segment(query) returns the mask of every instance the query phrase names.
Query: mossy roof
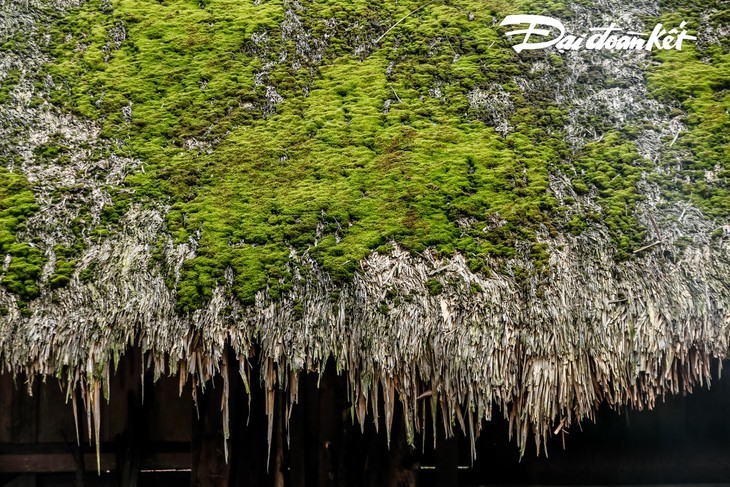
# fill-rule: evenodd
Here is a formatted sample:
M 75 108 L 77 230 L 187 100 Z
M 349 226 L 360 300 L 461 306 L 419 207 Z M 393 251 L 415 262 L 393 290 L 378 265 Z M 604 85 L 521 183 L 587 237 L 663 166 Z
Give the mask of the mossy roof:
M 479 420 L 496 400 L 542 437 L 556 417 L 589 416 L 594 401 L 651 403 L 647 395 L 679 387 L 673 379 L 645 379 L 641 374 L 665 374 L 696 349 L 703 360 L 726 353 L 728 255 L 730 98 L 728 15 L 721 2 L 655 2 L 646 8 L 626 2 L 622 9 L 641 25 L 688 23 L 700 38 L 677 52 L 580 54 L 551 50 L 515 53 L 497 22 L 507 14 L 526 12 L 556 16 L 579 28 L 586 11 L 600 24 L 612 14 L 591 2 L 481 1 L 390 2 L 187 0 L 92 0 L 71 8 L 61 2 L 18 4 L 18 24 L 29 21 L 32 29 L 6 29 L 0 48 L 9 62 L 0 66 L 0 95 L 8 140 L 0 149 L 0 254 L 6 262 L 0 273 L 0 358 L 10 369 L 75 376 L 80 367 L 94 377 L 131 342 L 202 378 L 216 371 L 225 342 L 244 357 L 261 340 L 265 357 L 294 368 L 315 367 L 330 355 L 363 375 L 353 380 L 365 396 L 377 380 L 398 382 L 397 389 L 408 398 L 407 362 L 421 364 L 417 379 L 451 392 L 456 405 L 467 400 Z M 396 366 L 377 354 L 379 340 L 405 341 L 409 336 L 416 350 L 394 352 Z M 459 342 L 482 369 L 461 365 L 457 344 L 433 335 L 461 326 Z M 525 378 L 527 358 L 554 364 L 546 382 Z M 502 384 L 475 390 L 445 379 L 486 380 L 489 369 Z M 545 398 L 559 390 L 560 403 L 540 407 L 524 397 Z M 553 361 L 578 360 L 561 379 Z M 372 273 L 367 266 L 388 261 L 391 274 Z M 702 367 L 685 374 L 689 383 L 706 376 Z M 28 338 L 28 350 L 14 352 L 10 346 Z M 693 265 L 705 291 L 690 283 Z M 404 330 L 405 337 L 380 330 L 387 325 Z M 453 359 L 455 372 L 433 370 Z M 635 333 L 645 325 L 657 328 L 642 338 Z M 683 344 L 667 359 L 667 343 Z M 659 351 L 650 349 L 659 337 L 668 341 Z M 707 332 L 697 339 L 688 322 Z M 614 337 L 606 342 L 592 336 L 604 332 Z M 310 331 L 321 338 L 321 348 L 311 342 Z M 634 300 L 627 311 L 610 308 Z M 642 392 L 626 392 L 643 379 Z M 370 350 L 359 358 L 348 348 Z M 39 328 L 49 333 L 29 339 Z

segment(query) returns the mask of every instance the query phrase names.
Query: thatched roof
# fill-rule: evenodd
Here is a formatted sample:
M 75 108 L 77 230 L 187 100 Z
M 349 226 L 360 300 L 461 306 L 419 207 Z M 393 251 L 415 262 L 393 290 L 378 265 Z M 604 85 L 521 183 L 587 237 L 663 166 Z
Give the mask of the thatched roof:
M 648 55 L 619 57 L 590 53 L 563 54 L 564 71 L 550 71 L 565 87 L 549 94 L 567 113 L 564 136 L 575 156 L 581 148 L 629 122 L 641 129 L 635 140 L 625 139 L 644 160 L 655 164 L 635 183 L 641 197 L 625 210 L 644 231 L 641 241 L 623 248 L 595 186 L 584 192 L 571 184 L 571 176 L 564 167 L 550 169 L 547 192 L 569 208 L 560 218 L 533 225 L 532 239 L 514 239 L 511 255 L 481 254 L 483 265 L 475 269 L 465 251 L 407 250 L 397 237 L 358 261 L 349 279 L 335 279 L 316 251 L 293 248 L 285 267 L 291 278 L 284 293 L 264 285 L 247 304 L 235 292 L 237 275 L 232 266 L 210 286 L 209 295 L 196 310 L 178 307 L 186 263 L 199 256 L 205 228 L 180 241 L 170 230 L 171 201 L 161 198 L 131 199 L 119 219 L 95 234 L 103 211 L 134 185 L 124 178 L 145 171 L 141 154 L 114 152 L 114 141 L 103 135 L 104 120 L 93 121 L 46 103 L 58 88 L 41 70 L 53 59 L 41 44 L 40 20 L 70 7 L 58 1 L 46 13 L 32 2 L 13 2 L 10 15 L 0 17 L 0 42 L 22 31 L 31 32 L 29 44 L 0 52 L 0 76 L 22 72 L 0 109 L 2 147 L 6 174 L 21 175 L 28 185 L 14 185 L 9 197 L 31 190 L 37 208 L 6 234 L 19 245 L 28 245 L 23 258 L 6 246 L 0 291 L 0 366 L 10 373 L 60 377 L 71 389 L 83 388 L 89 410 L 97 409 L 106 382 L 120 356 L 132 345 L 141 347 L 158 374 L 178 374 L 182 383 L 202 384 L 227 366 L 227 346 L 239 357 L 243 379 L 250 381 L 248 363 L 260 361 L 263 386 L 269 391 L 282 386 L 296 402 L 298 370 L 322 370 L 329 357 L 347 375 L 357 421 L 384 414 L 389 428 L 395 402 L 402 402 L 410 435 L 423 428 L 425 402 L 442 411 L 447 432 L 457 425 L 474 439 L 483 420 L 499 414 L 509 418 L 517 441 L 523 449 L 532 436 L 538 445 L 549 435 L 591 416 L 601 402 L 651 409 L 658 398 L 710 383 L 712 360 L 727 357 L 730 334 L 730 226 L 726 214 L 711 211 L 728 204 L 678 195 L 654 175 L 669 173 L 698 191 L 696 173 L 672 169 L 658 161 L 667 156 L 688 167 L 699 156 L 681 142 L 682 131 L 691 132 L 686 117 L 671 110 L 688 110 L 685 100 L 661 101 L 646 91 L 645 72 Z M 37 278 L 39 291 L 26 299 L 7 284 L 13 265 L 35 251 L 45 259 Z M 508 133 L 512 107 L 499 88 L 483 87 L 483 92 L 472 91 L 470 100 L 497 99 L 495 106 L 482 106 L 484 122 Z M 696 15 L 706 36 L 696 49 L 728 49 L 722 25 L 709 6 Z M 700 177 L 722 198 L 727 188 L 727 160 L 715 160 L 716 169 Z M 596 2 L 592 10 L 572 4 L 574 27 L 590 16 L 617 15 L 612 3 Z M 654 2 L 619 2 L 626 17 L 660 14 Z M 41 158 L 38 150 L 54 136 L 61 138 L 68 158 Z M 519 91 L 543 90 L 552 80 L 516 78 Z M 497 218 L 485 223 L 464 216 L 458 223 L 465 233 L 477 225 L 494 228 L 506 223 Z M 56 248 L 59 243 L 71 248 L 78 240 L 84 243 L 70 264 Z M 540 57 L 521 63 L 521 70 L 545 68 L 546 58 Z M 600 106 L 610 106 L 614 117 L 595 122 Z M 52 280 L 62 265 L 71 266 L 66 282 Z M 127 39 L 118 30 L 109 30 L 111 46 Z M 577 232 L 568 227 L 573 217 L 589 223 Z M 544 245 L 546 259 L 536 263 L 535 244 Z M 605 76 L 581 77 L 600 65 Z M 385 411 L 378 411 L 379 395 L 384 396 Z M 82 219 L 79 233 L 68 231 Z M 372 28 L 382 34 L 390 23 Z M 710 144 L 727 143 L 726 136 Z

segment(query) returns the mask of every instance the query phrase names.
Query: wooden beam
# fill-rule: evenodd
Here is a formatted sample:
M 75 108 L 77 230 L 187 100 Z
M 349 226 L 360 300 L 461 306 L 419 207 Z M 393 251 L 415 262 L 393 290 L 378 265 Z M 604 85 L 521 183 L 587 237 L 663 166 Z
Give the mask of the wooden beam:
M 50 473 L 73 472 L 77 469 L 73 456 L 69 453 L 29 453 L 25 454 L 0 454 L 0 473 Z M 185 452 L 151 454 L 142 460 L 142 470 L 161 470 L 170 469 L 181 470 L 190 469 L 191 465 L 190 454 Z M 101 453 L 101 471 L 116 471 L 116 457 L 114 453 Z M 96 471 L 96 460 L 95 453 L 85 453 L 84 462 L 87 472 Z

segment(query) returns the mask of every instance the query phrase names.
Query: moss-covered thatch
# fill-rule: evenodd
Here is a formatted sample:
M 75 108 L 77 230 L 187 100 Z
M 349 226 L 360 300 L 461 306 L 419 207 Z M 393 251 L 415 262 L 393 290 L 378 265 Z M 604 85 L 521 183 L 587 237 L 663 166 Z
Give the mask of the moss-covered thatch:
M 141 346 L 157 372 L 202 384 L 225 367 L 225 347 L 231 347 L 243 365 L 260 360 L 264 387 L 285 387 L 297 401 L 296 371 L 321 369 L 329 358 L 348 376 L 356 419 L 384 414 L 389 425 L 396 400 L 402 402 L 410 437 L 423 427 L 425 404 L 442 411 L 448 433 L 457 424 L 474 438 L 483 419 L 504 414 L 523 449 L 531 433 L 538 444 L 548 435 L 589 417 L 601 402 L 651 408 L 658 397 L 709 381 L 711 358 L 727 356 L 730 331 L 729 24 L 722 2 L 582 1 L 289 2 L 265 1 L 14 0 L 3 6 L 0 34 L 0 365 L 10 372 L 56 376 L 86 393 L 93 412 L 115 363 L 130 345 Z M 697 41 L 676 52 L 516 52 L 497 24 L 504 15 L 521 12 L 560 16 L 572 30 L 613 21 L 640 32 L 686 20 Z M 385 411 L 377 411 L 378 396 L 384 396 Z

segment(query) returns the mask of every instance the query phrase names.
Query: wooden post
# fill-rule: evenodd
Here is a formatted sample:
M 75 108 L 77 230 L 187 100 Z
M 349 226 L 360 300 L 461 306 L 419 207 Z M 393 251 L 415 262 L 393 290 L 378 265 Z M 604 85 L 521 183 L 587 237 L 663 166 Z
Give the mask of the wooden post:
M 452 487 L 458 485 L 459 442 L 458 437 L 454 436 L 447 439 L 441 418 L 439 418 L 437 431 L 436 458 L 436 487 Z
M 10 443 L 36 443 L 38 439 L 39 407 L 40 385 L 38 380 L 34 381 L 30 390 L 25 390 L 26 386 L 23 376 L 18 376 L 16 380 L 17 387 L 13 390 L 11 408 Z M 15 478 L 12 485 L 19 487 L 35 487 L 37 484 L 37 476 L 33 473 L 28 473 Z
M 17 387 L 13 392 L 13 399 L 11 405 L 11 426 L 10 443 L 35 443 L 38 439 L 38 421 L 39 399 L 40 392 L 38 380 L 34 381 L 33 385 L 30 391 L 24 390 L 26 386 L 22 377 L 17 377 Z
M 127 404 L 127 421 L 126 428 L 122 436 L 118 439 L 117 454 L 117 469 L 120 487 L 137 487 L 143 456 L 145 452 L 147 443 L 146 439 L 147 425 L 147 404 L 154 400 L 152 396 L 154 390 L 149 386 L 146 390 L 146 403 L 142 404 L 140 396 L 132 391 L 128 391 Z M 147 383 L 152 381 L 143 379 L 141 386 L 143 389 Z
M 413 456 L 412 448 L 407 442 L 405 422 L 406 420 L 401 403 L 397 402 L 394 410 L 393 429 L 391 433 L 391 441 L 390 448 L 388 452 L 388 472 L 387 476 L 384 480 L 385 485 L 392 487 L 417 487 L 417 465 Z M 457 486 L 454 483 L 452 487 Z
M 316 486 L 318 481 L 319 438 L 320 406 L 320 391 L 318 387 L 318 377 L 314 374 L 307 374 L 305 378 L 306 385 L 303 413 L 305 443 L 307 447 L 304 453 L 305 457 L 306 486 Z
M 192 462 L 191 483 L 193 487 L 225 487 L 229 485 L 230 468 L 225 459 L 223 437 L 223 417 L 221 411 L 223 384 L 219 377 L 208 383 L 204 393 L 198 392 L 198 405 L 199 417 L 193 416 L 192 441 Z
M 307 400 L 306 389 L 305 386 L 303 395 L 300 391 L 300 404 L 293 405 L 289 424 L 290 446 L 290 472 L 289 481 L 291 487 L 306 487 L 306 460 L 305 453 L 307 449 L 305 445 L 306 439 L 304 432 L 304 418 L 303 403 Z M 303 382 L 306 378 L 303 373 L 299 381 Z
M 320 399 L 319 404 L 319 431 L 317 483 L 317 487 L 334 487 L 338 484 L 337 480 L 338 476 L 337 467 L 341 453 L 339 450 L 340 444 L 339 432 L 341 424 L 340 412 L 337 406 L 337 400 L 335 388 L 336 375 L 333 364 L 328 364 L 321 380 L 319 392 Z
M 251 371 L 250 398 L 246 393 L 243 383 L 237 372 L 233 372 L 230 380 L 231 396 L 230 408 L 231 414 L 231 420 L 230 481 L 229 485 L 233 487 L 268 486 L 270 480 L 267 474 L 267 424 L 265 412 L 265 400 L 263 390 L 259 385 L 260 369 L 254 364 Z M 229 367 L 232 371 L 237 371 L 238 363 L 230 360 L 237 365 Z
M 273 487 L 285 487 L 284 443 L 283 412 L 284 408 L 283 391 L 280 389 L 276 391 L 275 416 L 275 428 L 274 437 L 272 440 L 273 455 L 274 455 L 272 468 L 273 478 Z

